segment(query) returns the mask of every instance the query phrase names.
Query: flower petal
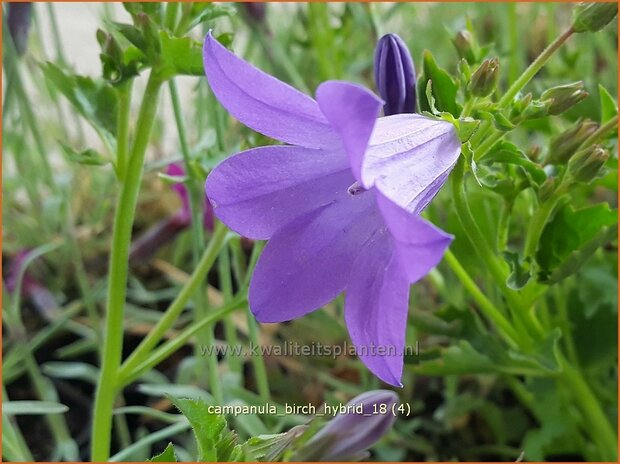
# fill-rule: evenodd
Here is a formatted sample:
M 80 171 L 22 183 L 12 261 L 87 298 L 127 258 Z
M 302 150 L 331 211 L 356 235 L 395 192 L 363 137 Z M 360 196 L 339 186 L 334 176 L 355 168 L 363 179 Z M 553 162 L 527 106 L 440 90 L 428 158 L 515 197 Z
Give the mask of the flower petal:
M 365 155 L 361 172 L 362 181 L 367 188 L 373 185 L 392 201 L 409 211 L 419 213 L 438 192 L 458 158 L 460 151 L 460 143 L 453 125 L 447 122 L 431 119 L 423 116 L 411 114 L 399 114 L 378 119 Z
M 234 55 L 223 46 L 209 33 L 205 39 L 203 51 L 204 68 L 211 88 L 219 101 L 233 116 L 249 127 L 269 137 L 288 143 L 313 148 L 322 148 L 338 146 L 338 138 L 329 125 L 313 99 L 290 86 L 267 74 Z
M 256 266 L 249 289 L 249 307 L 260 322 L 280 322 L 294 319 L 325 305 L 343 291 L 348 281 L 354 261 L 363 245 L 382 223 L 373 196 L 367 193 L 352 197 L 345 192 L 346 198 L 340 197 L 333 203 L 300 216 L 276 232 L 266 246 Z
M 392 239 L 385 230 L 376 233 L 361 251 L 353 267 L 346 290 L 345 303 L 345 319 L 351 339 L 355 345 L 358 356 L 371 371 L 384 382 L 397 386 L 402 386 L 400 381 L 402 375 L 406 325 L 408 309 L 409 284 L 396 256 Z
M 379 192 L 376 192 L 378 206 L 382 216 L 394 240 L 396 252 L 409 283 L 414 283 L 423 277 L 441 261 L 446 250 L 452 241 L 453 237 L 417 215 L 403 209 L 391 201 Z
M 268 239 L 280 228 L 296 217 L 333 201 L 339 194 L 344 195 L 354 180 L 349 170 L 346 157 L 341 153 L 290 146 L 268 146 L 245 151 L 228 158 L 218 165 L 209 175 L 206 182 L 206 193 L 213 206 L 216 216 L 230 228 L 241 235 L 255 239 Z
M 321 110 L 329 122 L 341 138 L 343 146 L 349 157 L 351 168 L 357 180 L 361 182 L 361 172 L 363 160 L 374 125 L 382 105 L 382 101 L 371 92 L 361 86 L 341 81 L 328 81 L 319 86 L 316 93 L 317 101 Z

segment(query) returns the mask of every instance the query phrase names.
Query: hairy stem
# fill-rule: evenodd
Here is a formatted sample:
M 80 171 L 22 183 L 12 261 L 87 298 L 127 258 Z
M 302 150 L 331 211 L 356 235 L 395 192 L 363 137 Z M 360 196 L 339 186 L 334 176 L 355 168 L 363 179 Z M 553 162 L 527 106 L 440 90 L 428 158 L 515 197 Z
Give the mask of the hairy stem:
M 142 177 L 144 160 L 158 105 L 161 82 L 155 70 L 151 70 L 138 118 L 135 139 L 127 165 L 127 169 L 121 184 L 116 209 L 113 229 L 106 311 L 106 319 L 100 376 L 97 384 L 91 441 L 91 461 L 106 461 L 110 454 L 112 410 L 118 390 L 116 379 L 121 360 L 124 334 L 123 327 L 131 236 L 138 196 Z
M 227 230 L 221 223 L 217 223 L 214 233 L 202 257 L 191 276 L 189 280 L 155 326 L 132 353 L 123 364 L 119 372 L 119 376 L 123 378 L 145 359 L 162 338 L 165 333 L 175 322 L 189 300 L 200 287 L 214 263 L 223 245 Z

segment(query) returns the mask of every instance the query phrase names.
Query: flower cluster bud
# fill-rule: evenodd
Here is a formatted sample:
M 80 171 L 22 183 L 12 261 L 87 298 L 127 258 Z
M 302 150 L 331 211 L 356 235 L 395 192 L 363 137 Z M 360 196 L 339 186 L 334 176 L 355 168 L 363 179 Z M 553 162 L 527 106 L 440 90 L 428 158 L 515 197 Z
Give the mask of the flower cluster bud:
M 474 96 L 481 97 L 485 97 L 491 94 L 496 88 L 499 78 L 499 60 L 495 58 L 484 60 L 478 68 L 473 74 L 469 85 L 469 89 Z

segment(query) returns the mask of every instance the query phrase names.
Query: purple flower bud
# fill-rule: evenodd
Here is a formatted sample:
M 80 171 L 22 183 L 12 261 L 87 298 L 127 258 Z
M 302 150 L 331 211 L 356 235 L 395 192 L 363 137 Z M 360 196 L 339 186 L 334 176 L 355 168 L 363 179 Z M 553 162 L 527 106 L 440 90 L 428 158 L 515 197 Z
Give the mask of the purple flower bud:
M 588 183 L 598 177 L 605 164 L 609 157 L 609 153 L 610 152 L 598 145 L 593 145 L 593 146 L 585 148 L 576 153 L 568 162 L 568 173 L 575 181 L 579 182 Z
M 594 32 L 600 30 L 613 20 L 619 10 L 616 2 L 581 2 L 573 9 L 573 30 L 578 33 L 589 31 Z
M 263 2 L 243 2 L 241 4 L 243 8 L 248 19 L 258 24 L 266 22 L 265 21 L 267 10 L 267 4 Z
M 483 62 L 473 74 L 469 86 L 469 88 L 473 95 L 479 97 L 485 97 L 491 94 L 496 88 L 499 78 L 499 61 L 497 58 L 493 58 L 482 61 Z
M 416 76 L 414 64 L 410 53 L 404 41 L 397 34 L 387 34 L 379 40 L 376 48 L 374 66 L 375 80 L 380 95 L 384 102 L 384 116 L 403 113 L 414 113 L 416 109 Z
M 343 407 L 346 412 L 339 414 L 333 419 L 306 443 L 293 459 L 295 461 L 346 461 L 358 459 L 366 456 L 366 451 L 391 429 L 396 417 L 392 412 L 392 407 L 398 400 L 398 396 L 391 390 L 374 390 L 357 396 Z
M 474 39 L 472 35 L 468 30 L 462 30 L 458 32 L 453 40 L 454 45 L 460 58 L 465 59 L 467 63 L 471 65 L 475 63 L 477 58 L 476 45 Z
M 557 86 L 547 90 L 541 94 L 541 100 L 547 105 L 547 113 L 551 115 L 559 115 L 582 101 L 590 94 L 585 90 L 583 81 L 578 81 L 573 83 Z
M 554 137 L 550 141 L 546 162 L 550 164 L 561 164 L 566 163 L 584 141 L 600 127 L 596 122 L 587 119 L 577 121 L 575 124 L 560 134 Z
M 23 55 L 27 47 L 28 37 L 31 21 L 32 4 L 28 2 L 10 3 L 8 5 L 7 21 L 10 35 L 13 41 L 16 50 L 19 55 Z

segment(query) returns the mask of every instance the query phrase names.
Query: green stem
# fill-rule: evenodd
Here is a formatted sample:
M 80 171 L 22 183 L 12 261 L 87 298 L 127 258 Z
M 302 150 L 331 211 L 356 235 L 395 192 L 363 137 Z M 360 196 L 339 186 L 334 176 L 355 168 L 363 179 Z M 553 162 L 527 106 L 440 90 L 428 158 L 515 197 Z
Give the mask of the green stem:
M 539 333 L 541 329 L 527 308 L 522 305 L 519 298 L 506 284 L 507 275 L 505 269 L 499 261 L 493 252 L 493 248 L 479 228 L 472 214 L 466 199 L 464 188 L 464 162 L 461 158 L 454 169 L 452 176 L 452 188 L 455 208 L 460 222 L 476 252 L 484 263 L 507 302 L 514 315 L 524 326 L 529 327 L 530 331 L 521 331 L 523 345 L 526 350 L 531 347 L 531 335 Z
M 518 31 L 519 19 L 517 9 L 519 4 L 512 2 L 507 5 L 508 34 L 510 43 L 509 49 L 510 51 L 510 56 L 508 74 L 508 79 L 509 83 L 513 83 L 517 78 L 521 63 L 521 56 L 520 52 L 521 48 L 521 42 Z
M 510 219 L 512 212 L 514 204 L 514 199 L 504 199 L 503 205 L 498 224 L 498 228 L 497 249 L 501 251 L 507 248 L 509 232 L 510 224 Z
M 121 183 L 121 188 L 117 203 L 113 229 L 106 311 L 106 323 L 100 375 L 96 391 L 91 442 L 91 461 L 104 461 L 108 459 L 110 451 L 112 411 L 115 399 L 118 392 L 117 375 L 121 360 L 124 334 L 123 325 L 131 236 L 146 151 L 156 114 L 161 83 L 156 71 L 152 70 L 149 78 L 140 110 L 134 142 L 124 178 Z
M 225 247 L 220 254 L 218 261 L 218 273 L 221 291 L 224 298 L 224 303 L 228 303 L 232 296 L 232 277 L 229 250 Z M 228 346 L 236 346 L 238 343 L 237 331 L 234 322 L 230 317 L 226 317 L 223 322 L 224 324 L 225 339 Z M 241 375 L 242 371 L 242 363 L 239 357 L 234 355 L 231 351 L 227 356 L 226 360 L 231 372 Z
M 555 192 L 546 200 L 541 204 L 534 214 L 529 223 L 529 227 L 526 235 L 526 239 L 524 249 L 524 257 L 533 256 L 536 252 L 545 226 L 551 217 L 560 199 L 565 193 L 567 186 L 566 182 L 561 182 Z
M 618 125 L 618 116 L 615 116 L 607 122 L 601 126 L 584 141 L 579 147 L 577 151 L 581 149 L 586 148 L 592 145 L 605 136 L 609 132 L 613 130 L 617 131 Z
M 117 149 L 116 166 L 117 178 L 121 181 L 125 178 L 129 153 L 129 125 L 131 98 L 133 84 L 133 80 L 129 80 L 117 87 L 118 102 L 117 125 Z
M 188 192 L 188 201 L 192 219 L 191 224 L 192 246 L 193 266 L 197 267 L 203 248 L 204 240 L 203 219 L 202 221 L 203 211 L 199 198 L 202 199 L 204 194 L 191 166 L 191 157 L 186 135 L 184 120 L 175 80 L 171 79 L 169 83 L 170 94 L 186 173 L 189 179 L 187 184 Z M 216 356 L 211 356 L 207 361 L 207 370 L 203 369 L 201 363 L 196 363 L 197 371 L 199 378 L 206 374 L 206 379 L 214 396 L 219 400 L 222 398 L 220 381 L 218 373 L 218 364 Z M 208 303 L 205 292 L 199 287 L 194 296 L 194 318 L 195 322 L 202 320 L 208 313 Z M 207 327 L 198 336 L 200 344 L 213 345 L 215 338 L 212 327 Z M 200 354 L 197 350 L 194 355 L 199 359 Z M 196 350 L 200 349 L 197 345 Z
M 608 461 L 617 462 L 617 435 L 600 405 L 598 400 L 577 368 L 572 365 L 561 355 L 558 355 L 562 371 L 560 375 L 560 379 L 565 386 L 569 388 L 576 403 L 580 409 L 588 425 L 588 432 L 600 453 L 599 458 L 603 461 Z
M 524 72 L 510 87 L 499 101 L 499 108 L 503 107 L 509 104 L 513 99 L 529 82 L 542 68 L 559 48 L 571 37 L 574 32 L 572 26 L 555 39 L 530 65 Z
M 461 115 L 462 118 L 470 116 L 474 108 L 476 101 L 477 101 L 477 97 L 473 96 L 468 100 L 467 100 L 463 108 Z
M 452 270 L 459 279 L 464 287 L 474 299 L 486 317 L 496 325 L 501 334 L 511 347 L 516 348 L 518 345 L 519 336 L 510 323 L 485 295 L 481 291 L 454 255 L 448 250 L 444 256 L 446 261 Z
M 485 141 L 479 145 L 479 147 L 475 149 L 475 159 L 479 160 L 484 157 L 491 148 L 503 137 L 505 133 L 500 131 L 496 131 L 492 135 L 485 139 Z
M 206 327 L 209 327 L 218 321 L 224 318 L 245 303 L 245 299 L 236 300 L 211 313 L 202 320 L 197 323 L 192 324 L 172 339 L 146 355 L 143 359 L 139 360 L 133 368 L 129 369 L 124 369 L 119 375 L 119 383 L 126 385 L 137 379 L 141 375 L 157 365 L 185 345 L 191 337 Z
M 123 364 L 119 371 L 119 377 L 125 377 L 143 361 L 162 338 L 165 333 L 174 323 L 192 296 L 199 288 L 215 261 L 224 243 L 227 230 L 221 223 L 217 223 L 214 233 L 207 248 L 189 280 L 155 326 L 132 353 Z

